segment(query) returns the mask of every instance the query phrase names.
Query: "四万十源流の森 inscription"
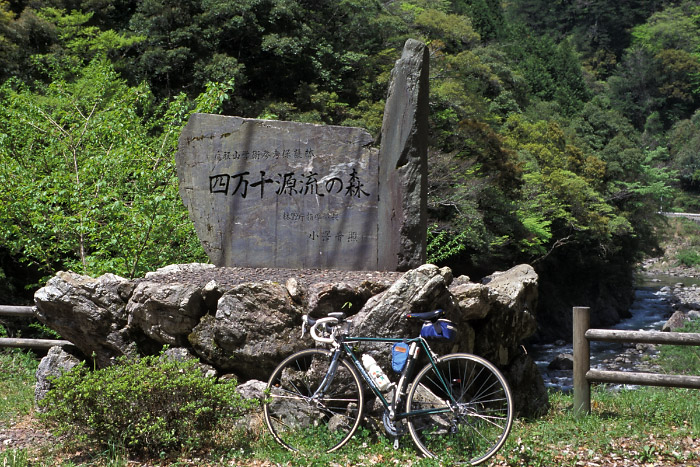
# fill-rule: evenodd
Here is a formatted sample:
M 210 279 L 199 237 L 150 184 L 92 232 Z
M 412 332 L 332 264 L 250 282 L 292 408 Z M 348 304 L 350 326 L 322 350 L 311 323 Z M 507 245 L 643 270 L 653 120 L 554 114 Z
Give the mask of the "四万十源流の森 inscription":
M 181 195 L 188 208 L 199 237 L 212 262 L 222 266 L 334 268 L 341 269 L 377 269 L 377 230 L 378 168 L 377 151 L 371 148 L 372 137 L 362 129 L 195 114 L 181 135 L 177 159 Z
M 350 174 L 343 178 L 336 176 L 323 178 L 319 187 L 318 173 L 311 171 L 306 174 L 298 174 L 291 172 L 269 176 L 263 170 L 259 170 L 259 176 L 251 175 L 249 171 L 233 174 L 217 174 L 209 176 L 209 187 L 210 193 L 220 193 L 226 195 L 239 195 L 243 198 L 247 197 L 250 189 L 259 192 L 259 197 L 264 198 L 266 185 L 271 184 L 273 195 L 308 196 L 341 195 L 353 197 L 367 197 L 371 194 L 363 189 L 364 185 L 361 181 L 354 167 Z

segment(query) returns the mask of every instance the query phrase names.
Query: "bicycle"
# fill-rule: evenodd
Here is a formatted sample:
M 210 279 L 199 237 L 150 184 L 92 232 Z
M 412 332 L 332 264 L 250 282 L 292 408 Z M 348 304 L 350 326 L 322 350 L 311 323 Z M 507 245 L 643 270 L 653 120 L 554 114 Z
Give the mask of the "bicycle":
M 264 417 L 268 428 L 274 439 L 285 448 L 310 455 L 338 450 L 348 442 L 359 427 L 365 404 L 364 381 L 384 407 L 383 423 L 385 430 L 394 440 L 394 448 L 398 448 L 399 438 L 407 429 L 414 443 L 425 456 L 451 464 L 477 465 L 493 456 L 503 445 L 511 429 L 513 417 L 512 394 L 505 379 L 497 368 L 485 359 L 468 353 L 453 353 L 439 357 L 432 351 L 428 342 L 429 336 L 446 328 L 442 309 L 431 312 L 407 314 L 405 318 L 423 320 L 421 334 L 414 338 L 382 338 L 349 336 L 349 322 L 343 312 L 329 313 L 327 317 L 316 320 L 304 315 L 302 327 L 302 338 L 309 324 L 311 335 L 316 342 L 331 345 L 331 349 L 311 348 L 294 353 L 279 364 L 268 381 L 264 406 Z M 388 392 L 383 392 L 361 362 L 353 346 L 363 343 L 407 344 L 407 357 L 397 381 Z M 421 352 L 429 362 L 413 376 L 415 366 Z

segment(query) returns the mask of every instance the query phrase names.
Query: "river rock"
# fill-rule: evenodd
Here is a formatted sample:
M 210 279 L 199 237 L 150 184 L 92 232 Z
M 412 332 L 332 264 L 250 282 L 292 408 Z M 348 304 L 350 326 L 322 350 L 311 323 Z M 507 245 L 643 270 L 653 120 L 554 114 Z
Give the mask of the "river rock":
M 556 356 L 555 359 L 550 362 L 548 366 L 549 370 L 573 370 L 574 362 L 574 358 L 572 354 L 565 354 L 563 353 Z
M 681 311 L 675 311 L 662 327 L 662 331 L 674 331 L 684 326 L 690 320 L 687 314 Z
M 81 362 L 78 358 L 70 354 L 57 345 L 49 349 L 47 355 L 43 357 L 36 370 L 35 400 L 37 403 L 42 400 L 53 386 L 52 380 L 69 371 Z M 41 411 L 40 405 L 36 407 Z

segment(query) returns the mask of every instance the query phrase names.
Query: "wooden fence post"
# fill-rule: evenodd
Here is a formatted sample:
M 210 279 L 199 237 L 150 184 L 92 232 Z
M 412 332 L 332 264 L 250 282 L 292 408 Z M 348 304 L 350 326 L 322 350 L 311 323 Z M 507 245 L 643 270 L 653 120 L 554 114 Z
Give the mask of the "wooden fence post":
M 585 335 L 590 325 L 590 308 L 586 307 L 573 307 L 573 351 L 574 363 L 573 374 L 574 396 L 574 405 L 573 410 L 575 416 L 579 416 L 589 414 L 591 410 L 590 384 L 586 377 L 586 375 L 590 368 L 590 344 Z

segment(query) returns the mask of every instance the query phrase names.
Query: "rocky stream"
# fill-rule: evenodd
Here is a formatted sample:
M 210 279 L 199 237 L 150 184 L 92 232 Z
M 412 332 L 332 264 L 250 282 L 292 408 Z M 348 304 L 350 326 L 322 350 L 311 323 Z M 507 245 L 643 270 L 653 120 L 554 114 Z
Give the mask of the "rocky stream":
M 696 269 L 667 265 L 660 267 L 661 259 L 649 259 L 642 264 L 636 278 L 635 300 L 630 310 L 631 316 L 615 325 L 610 329 L 629 330 L 673 331 L 684 326 L 690 319 L 700 319 L 700 274 Z M 659 371 L 653 360 L 658 352 L 656 346 L 651 344 L 620 344 L 600 342 L 591 342 L 591 367 L 602 370 L 652 372 Z M 571 342 L 560 341 L 533 345 L 528 347 L 533 356 L 548 388 L 567 392 L 572 390 L 573 352 Z

